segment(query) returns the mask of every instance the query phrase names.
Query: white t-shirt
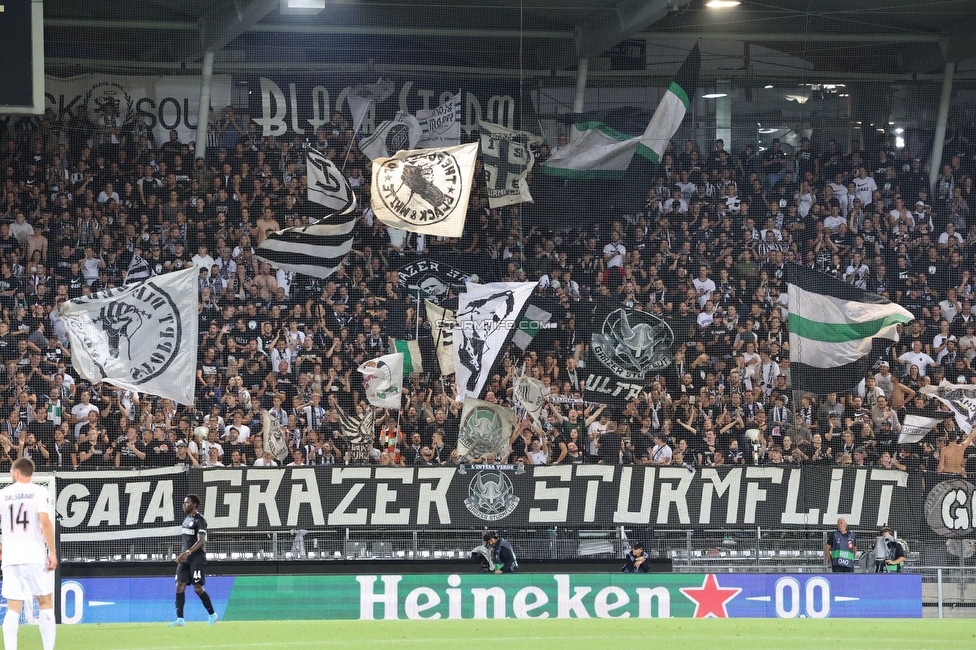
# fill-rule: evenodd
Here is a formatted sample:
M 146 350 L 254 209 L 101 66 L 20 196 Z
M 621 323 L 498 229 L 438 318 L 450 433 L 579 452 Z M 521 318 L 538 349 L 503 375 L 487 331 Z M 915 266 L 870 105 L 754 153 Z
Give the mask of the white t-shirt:
M 673 456 L 673 452 L 669 445 L 666 444 L 662 445 L 655 445 L 652 450 L 651 456 L 651 460 L 657 463 L 663 463 L 665 462 L 670 463 Z
M 76 422 L 75 427 L 75 433 L 76 439 L 80 434 L 81 427 L 88 423 L 87 417 L 90 412 L 95 411 L 99 411 L 98 407 L 90 403 L 86 405 L 81 403 L 72 406 L 71 413 Z
M 537 452 L 531 451 L 527 452 L 527 455 L 532 459 L 534 464 L 539 465 L 545 465 L 548 459 L 548 455 L 546 451 L 542 450 Z
M 879 188 L 872 177 L 869 176 L 863 179 L 857 177 L 852 180 L 855 185 L 857 198 L 861 199 L 862 206 L 866 206 L 872 203 L 873 199 L 873 192 Z
M 623 255 L 626 254 L 626 249 L 624 245 L 618 242 L 605 245 L 603 251 L 604 255 L 610 255 L 610 259 L 607 263 L 607 267 L 622 267 L 623 263 Z
M 824 228 L 832 233 L 836 233 L 839 229 L 840 225 L 846 223 L 846 219 L 841 215 L 830 215 L 824 219 Z
M 698 299 L 699 308 L 704 308 L 706 302 L 712 298 L 712 294 L 716 290 L 716 286 L 714 282 L 710 277 L 703 281 L 695 277 L 693 284 L 696 290 L 699 294 Z
M 934 365 L 935 361 L 928 355 L 923 352 L 916 353 L 913 351 L 909 351 L 898 357 L 900 361 L 906 362 L 906 371 L 913 365 L 917 365 L 919 369 L 919 376 L 925 376 L 928 365 Z
M 33 483 L 13 483 L 0 490 L 0 527 L 2 527 L 2 566 L 29 564 L 44 564 L 47 556 L 47 548 L 42 531 L 39 513 L 44 512 L 53 521 L 51 502 L 47 488 Z

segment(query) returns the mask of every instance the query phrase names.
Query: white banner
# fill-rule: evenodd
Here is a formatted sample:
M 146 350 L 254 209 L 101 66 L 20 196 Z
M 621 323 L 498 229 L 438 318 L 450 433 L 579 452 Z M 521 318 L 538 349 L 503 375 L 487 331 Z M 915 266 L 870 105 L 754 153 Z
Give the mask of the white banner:
M 493 208 L 533 201 L 526 178 L 534 165 L 534 155 L 528 145 L 542 143 L 542 138 L 527 132 L 511 130 L 498 125 L 485 122 L 479 122 L 482 161 L 484 166 L 489 204 Z
M 401 405 L 404 367 L 404 355 L 400 352 L 369 360 L 358 367 L 358 371 L 363 375 L 363 384 L 366 396 L 371 405 L 382 408 L 399 409 Z
M 440 369 L 443 376 L 454 374 L 455 370 L 453 344 L 454 312 L 439 306 L 429 300 L 425 300 L 426 313 Z
M 385 224 L 399 229 L 433 236 L 458 237 L 462 235 L 472 185 L 478 145 L 471 143 L 455 147 L 400 152 L 391 158 L 381 158 L 373 160 L 371 192 L 371 207 L 376 217 Z
M 420 148 L 430 148 L 451 147 L 460 145 L 461 123 L 461 93 L 458 94 L 437 108 L 418 111 L 416 115 L 422 131 L 422 135 L 416 147 Z
M 899 434 L 898 444 L 911 444 L 920 442 L 926 435 L 942 422 L 942 419 L 938 419 L 915 415 L 905 415 Z
M 952 384 L 944 380 L 937 386 L 924 386 L 919 390 L 924 394 L 936 398 L 950 408 L 957 424 L 966 435 L 970 434 L 976 426 L 976 385 L 966 384 Z
M 71 343 L 72 364 L 81 377 L 92 382 L 105 381 L 120 388 L 157 395 L 186 405 L 193 404 L 198 336 L 198 320 L 197 313 L 198 293 L 197 268 L 191 267 L 183 270 L 155 277 L 126 289 L 112 289 L 69 301 L 61 307 L 60 314 Z
M 401 111 L 397 113 L 393 120 L 383 122 L 372 135 L 362 138 L 358 146 L 364 155 L 374 162 L 393 155 L 401 151 L 415 149 L 422 135 L 422 131 L 417 118 Z
M 195 141 L 198 117 L 201 79 L 200 75 L 182 76 L 131 76 L 96 74 L 85 74 L 69 77 L 46 76 L 46 106 L 53 108 L 58 118 L 66 122 L 70 119 L 68 112 L 73 112 L 80 106 L 87 106 L 88 116 L 94 123 L 103 113 L 103 108 L 107 102 L 113 102 L 124 124 L 134 121 L 137 114 L 144 114 L 146 123 L 152 128 L 158 146 L 169 140 L 168 131 L 175 129 L 182 143 Z M 219 116 L 222 110 L 231 104 L 231 75 L 212 75 L 210 104 Z M 185 165 L 192 167 L 192 161 L 184 161 Z
M 493 363 L 518 326 L 518 318 L 537 283 L 493 283 L 480 285 L 469 282 L 465 293 L 460 295 L 454 330 L 454 357 L 457 385 L 457 400 L 462 402 L 467 396 L 479 398 Z

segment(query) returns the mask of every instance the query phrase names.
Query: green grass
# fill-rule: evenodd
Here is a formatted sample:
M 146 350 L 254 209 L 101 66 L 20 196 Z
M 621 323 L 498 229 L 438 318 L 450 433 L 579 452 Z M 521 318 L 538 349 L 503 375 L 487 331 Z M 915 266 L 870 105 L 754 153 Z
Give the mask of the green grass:
M 412 621 L 300 621 L 219 623 L 213 628 L 197 622 L 182 628 L 167 628 L 160 624 L 80 625 L 58 627 L 57 647 L 75 650 L 204 650 L 208 648 L 271 650 L 295 650 L 311 648 L 409 648 L 461 650 L 465 648 L 503 647 L 518 650 L 533 648 L 596 648 L 605 649 L 665 647 L 669 650 L 730 650 L 741 648 L 750 650 L 819 649 L 830 646 L 851 650 L 862 648 L 874 650 L 953 650 L 976 647 L 976 626 L 969 620 L 902 619 L 898 620 L 836 619 L 819 620 L 592 620 Z M 36 627 L 21 627 L 21 650 L 41 649 L 40 640 Z

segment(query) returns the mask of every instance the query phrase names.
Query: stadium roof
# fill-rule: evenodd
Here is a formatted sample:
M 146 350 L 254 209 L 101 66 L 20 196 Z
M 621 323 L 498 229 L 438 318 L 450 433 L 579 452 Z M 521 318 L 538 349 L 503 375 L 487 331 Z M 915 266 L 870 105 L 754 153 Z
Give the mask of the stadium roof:
M 881 80 L 941 73 L 947 60 L 963 61 L 976 55 L 976 43 L 968 34 L 976 23 L 976 5 L 970 0 L 915 2 L 908 0 L 825 0 L 803 3 L 792 0 L 744 0 L 740 6 L 722 10 L 705 8 L 703 0 L 495 0 L 325 0 L 325 8 L 314 15 L 282 15 L 277 0 L 106 0 L 96 3 L 48 0 L 44 3 L 48 71 L 63 74 L 99 69 L 125 71 L 196 69 L 207 46 L 217 46 L 217 71 L 312 69 L 361 72 L 438 66 L 456 73 L 505 74 L 522 67 L 532 75 L 571 72 L 580 56 L 596 57 L 613 45 L 637 36 L 662 43 L 695 40 L 752 42 L 808 62 L 811 72 L 850 74 Z M 723 76 L 719 69 L 704 75 Z

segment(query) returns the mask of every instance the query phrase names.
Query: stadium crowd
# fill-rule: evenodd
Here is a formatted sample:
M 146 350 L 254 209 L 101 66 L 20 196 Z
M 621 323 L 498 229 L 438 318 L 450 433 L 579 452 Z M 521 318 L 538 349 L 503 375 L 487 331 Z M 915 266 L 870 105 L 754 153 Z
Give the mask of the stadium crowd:
M 513 345 L 487 383 L 487 401 L 510 402 L 517 371 L 540 378 L 556 398 L 539 423 L 521 416 L 505 456 L 483 461 L 539 464 L 596 462 L 697 467 L 760 463 L 895 467 L 909 471 L 976 472 L 976 452 L 949 419 L 920 444 L 896 444 L 904 415 L 929 408 L 918 389 L 942 379 L 970 383 L 976 375 L 975 229 L 970 227 L 976 147 L 972 130 L 950 121 L 943 165 L 933 193 L 917 151 L 803 140 L 789 155 L 776 140 L 760 152 L 751 144 L 733 154 L 720 139 L 701 151 L 693 140 L 672 143 L 642 210 L 608 215 L 558 232 L 520 222 L 518 207 L 490 210 L 483 184 L 473 193 L 463 236 L 459 240 L 428 238 L 386 228 L 368 210 L 370 162 L 359 152 L 347 118 L 338 113 L 311 142 L 343 168 L 362 205 L 356 243 L 343 268 L 326 280 L 296 275 L 255 262 L 255 248 L 271 231 L 308 222 L 302 141 L 261 136 L 256 124 L 224 110 L 215 122 L 217 147 L 200 159 L 175 131 L 159 143 L 142 117 L 124 125 L 110 104 L 94 121 L 82 108 L 60 123 L 53 113 L 0 126 L 0 343 L 2 407 L 0 469 L 23 455 L 48 468 L 340 464 L 350 459 L 340 413 L 361 413 L 366 407 L 357 368 L 364 360 L 391 352 L 389 338 L 412 340 L 418 331 L 416 299 L 402 283 L 397 269 L 419 257 L 435 258 L 488 281 L 535 281 L 554 309 L 557 327 L 543 332 L 524 356 Z M 58 308 L 64 301 L 125 282 L 192 266 L 200 267 L 200 333 L 195 405 L 188 407 L 75 377 Z M 917 316 L 853 394 L 814 394 L 792 390 L 784 262 L 800 262 L 898 302 Z M 664 317 L 676 335 L 674 362 L 629 403 L 583 404 L 589 335 L 607 313 L 623 304 Z M 416 465 L 455 463 L 460 409 L 452 381 L 438 373 L 428 328 L 420 327 L 426 369 L 406 380 L 403 411 L 380 411 L 371 463 Z M 287 434 L 290 457 L 282 464 L 263 451 L 261 409 L 278 419 Z M 193 433 L 197 424 L 209 425 L 206 439 Z M 457 287 L 442 304 L 456 306 Z

